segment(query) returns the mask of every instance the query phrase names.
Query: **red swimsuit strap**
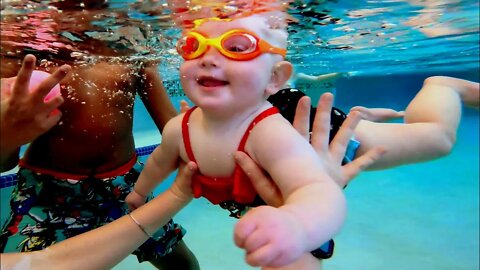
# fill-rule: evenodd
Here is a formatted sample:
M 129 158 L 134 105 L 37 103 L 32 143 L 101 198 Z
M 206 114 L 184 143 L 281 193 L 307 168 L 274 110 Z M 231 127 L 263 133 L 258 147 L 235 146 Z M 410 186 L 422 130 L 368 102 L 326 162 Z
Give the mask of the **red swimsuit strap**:
M 189 132 L 188 124 L 191 113 L 198 107 L 194 106 L 186 112 L 182 120 L 182 135 L 186 152 L 188 157 L 190 160 L 196 163 L 196 161 L 192 150 Z
M 196 106 L 188 110 L 185 114 L 182 120 L 182 135 L 186 152 L 189 159 L 192 161 L 196 162 L 191 145 L 188 124 L 191 113 L 198 107 Z M 249 136 L 250 132 L 256 124 L 265 118 L 271 115 L 279 113 L 279 110 L 275 107 L 270 107 L 262 112 L 254 118 L 248 127 L 243 136 L 239 144 L 238 149 L 239 151 L 243 151 L 247 140 Z
M 249 136 L 250 132 L 258 122 L 271 115 L 279 113 L 279 110 L 275 107 L 270 107 L 262 112 L 258 115 L 253 120 L 248 127 L 241 140 L 238 147 L 238 151 L 240 151 L 244 152 L 244 148 L 247 140 Z

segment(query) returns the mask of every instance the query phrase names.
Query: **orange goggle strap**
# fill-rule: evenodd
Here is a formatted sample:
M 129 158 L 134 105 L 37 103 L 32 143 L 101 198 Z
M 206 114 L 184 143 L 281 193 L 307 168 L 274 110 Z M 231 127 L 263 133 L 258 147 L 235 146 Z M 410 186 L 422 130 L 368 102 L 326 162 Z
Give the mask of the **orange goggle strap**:
M 209 46 L 214 46 L 220 53 L 228 58 L 235 60 L 249 60 L 253 59 L 257 57 L 263 53 L 268 53 L 279 54 L 283 57 L 287 56 L 286 55 L 286 49 L 276 47 L 263 40 L 258 38 L 255 34 L 249 31 L 236 29 L 229 31 L 216 38 L 206 38 L 201 34 L 195 31 L 191 31 L 183 37 L 191 36 L 195 38 L 198 42 L 198 48 L 193 52 L 189 54 L 185 54 L 183 50 L 177 47 L 177 50 L 182 57 L 187 60 L 191 60 L 199 57 L 204 54 L 207 50 Z M 222 43 L 227 37 L 234 34 L 247 34 L 255 38 L 257 45 L 255 50 L 249 53 L 233 52 L 223 49 Z M 190 44 L 185 44 L 182 46 L 193 46 Z

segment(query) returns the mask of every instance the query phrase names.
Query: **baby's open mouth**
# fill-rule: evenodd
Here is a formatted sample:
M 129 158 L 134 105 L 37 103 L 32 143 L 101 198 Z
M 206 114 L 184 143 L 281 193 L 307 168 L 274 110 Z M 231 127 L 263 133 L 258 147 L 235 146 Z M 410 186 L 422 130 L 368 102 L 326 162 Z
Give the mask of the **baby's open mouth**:
M 229 83 L 226 81 L 220 80 L 213 77 L 201 76 L 197 81 L 201 86 L 208 87 L 214 87 L 227 85 Z

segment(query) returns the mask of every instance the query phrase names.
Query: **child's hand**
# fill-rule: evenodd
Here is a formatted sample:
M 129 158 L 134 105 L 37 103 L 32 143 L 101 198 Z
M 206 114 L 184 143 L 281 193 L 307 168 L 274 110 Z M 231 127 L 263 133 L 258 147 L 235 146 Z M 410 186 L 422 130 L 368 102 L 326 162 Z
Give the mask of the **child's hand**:
M 136 209 L 145 204 L 146 200 L 146 196 L 138 193 L 134 190 L 132 190 L 127 196 L 125 199 L 125 203 L 127 204 L 130 211 L 132 211 Z
M 235 244 L 239 247 L 245 249 L 246 255 L 246 262 L 251 266 L 274 267 L 280 267 L 292 263 L 301 257 L 306 251 L 305 245 L 306 241 L 304 231 L 293 215 L 279 208 L 275 208 L 270 206 L 259 206 L 246 213 L 235 226 L 234 237 Z

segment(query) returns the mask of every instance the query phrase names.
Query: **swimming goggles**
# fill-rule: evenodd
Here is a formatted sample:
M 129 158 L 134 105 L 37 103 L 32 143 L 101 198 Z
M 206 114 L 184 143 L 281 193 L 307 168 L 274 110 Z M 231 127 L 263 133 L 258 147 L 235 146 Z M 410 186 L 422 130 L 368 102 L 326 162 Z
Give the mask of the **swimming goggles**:
M 230 59 L 240 61 L 252 60 L 253 59 L 264 53 L 281 54 L 284 58 L 286 54 L 286 49 L 276 47 L 257 37 L 257 35 L 249 31 L 241 29 L 235 29 L 226 32 L 223 34 L 215 38 L 208 38 L 195 31 L 190 31 L 177 42 L 177 52 L 186 60 L 191 60 L 201 57 L 209 48 L 211 46 L 215 47 L 222 55 Z

